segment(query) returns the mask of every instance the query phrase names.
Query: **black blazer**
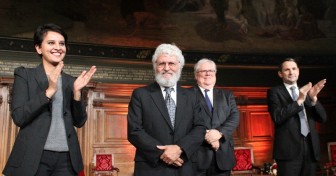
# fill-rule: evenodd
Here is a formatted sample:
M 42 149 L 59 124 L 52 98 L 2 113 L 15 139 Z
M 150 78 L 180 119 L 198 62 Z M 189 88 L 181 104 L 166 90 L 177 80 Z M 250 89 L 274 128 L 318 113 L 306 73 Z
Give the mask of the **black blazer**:
M 239 123 L 239 112 L 236 105 L 235 99 L 232 92 L 227 90 L 223 90 L 215 88 L 213 90 L 213 113 L 211 113 L 206 103 L 203 95 L 200 88 L 197 85 L 190 89 L 193 91 L 201 105 L 202 109 L 206 112 L 204 117 L 203 117 L 206 121 L 206 125 L 207 129 L 216 129 L 222 133 L 225 137 L 220 140 L 220 147 L 215 153 L 212 149 L 211 146 L 204 140 L 201 147 L 198 151 L 195 160 L 193 158 L 193 161 L 197 162 L 197 169 L 208 169 L 211 163 L 214 153 L 216 156 L 216 162 L 219 169 L 224 170 L 230 170 L 234 167 L 236 162 L 234 154 L 234 144 L 232 136 L 237 127 Z
M 194 176 L 191 161 L 191 157 L 197 150 L 202 143 L 205 132 L 204 120 L 201 117 L 202 110 L 191 92 L 177 85 L 177 105 L 175 119 L 175 128 L 173 129 L 160 87 L 156 82 L 152 84 L 144 87 L 138 88 L 134 90 L 129 104 L 128 117 L 128 139 L 136 148 L 134 176 L 170 176 L 174 175 L 179 176 Z M 173 145 L 176 144 L 182 148 L 183 152 L 181 156 L 184 161 L 184 163 L 182 167 L 169 166 L 160 160 L 160 155 L 164 152 L 155 147 L 158 145 Z
M 46 97 L 45 92 L 48 86 L 48 80 L 42 64 L 35 68 L 28 68 L 20 67 L 15 69 L 14 74 L 14 80 L 12 101 L 11 108 L 13 121 L 20 129 L 15 141 L 13 148 L 3 172 L 4 175 L 9 176 L 33 176 L 37 171 L 48 134 L 51 121 L 51 104 Z M 83 170 L 83 163 L 76 131 L 74 127 L 82 127 L 87 119 L 86 108 L 83 101 L 77 101 L 73 100 L 73 83 L 75 78 L 62 72 L 63 108 L 64 112 L 63 114 L 70 156 L 73 168 L 76 172 Z
M 300 123 L 298 113 L 304 108 L 298 105 L 298 103 L 292 99 L 284 84 L 271 88 L 267 93 L 268 110 L 272 119 L 274 123 L 275 131 L 273 150 L 273 155 L 274 159 L 285 160 L 290 160 L 295 159 L 299 155 L 302 148 L 301 142 L 302 138 L 300 130 Z M 312 106 L 311 101 L 308 94 L 304 104 L 309 125 L 310 131 L 310 135 L 312 142 L 312 148 L 314 152 L 313 156 L 314 156 L 316 160 L 320 160 L 320 145 L 319 138 L 317 132 L 315 128 L 315 122 L 325 122 L 327 119 L 327 115 L 325 110 L 318 100 L 315 106 Z

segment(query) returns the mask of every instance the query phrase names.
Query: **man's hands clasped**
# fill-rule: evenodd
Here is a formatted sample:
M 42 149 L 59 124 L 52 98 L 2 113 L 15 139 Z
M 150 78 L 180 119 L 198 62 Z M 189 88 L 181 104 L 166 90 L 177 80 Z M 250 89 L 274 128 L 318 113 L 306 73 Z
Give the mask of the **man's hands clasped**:
M 209 129 L 211 130 L 207 130 L 205 136 L 205 141 L 210 144 L 213 150 L 217 151 L 219 149 L 220 145 L 220 144 L 219 140 L 223 137 L 222 133 L 215 129 Z
M 181 167 L 183 165 L 184 161 L 180 157 L 182 153 L 182 149 L 177 145 L 166 145 L 162 146 L 158 145 L 157 148 L 164 151 L 162 155 L 161 154 L 160 159 L 164 162 L 169 165 L 172 165 L 177 167 Z

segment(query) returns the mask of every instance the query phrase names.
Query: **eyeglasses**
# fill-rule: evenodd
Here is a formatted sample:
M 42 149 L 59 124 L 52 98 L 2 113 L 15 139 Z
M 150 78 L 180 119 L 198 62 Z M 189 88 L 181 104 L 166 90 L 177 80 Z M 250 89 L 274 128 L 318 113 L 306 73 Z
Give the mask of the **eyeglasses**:
M 159 62 L 161 63 L 157 63 L 157 67 L 162 68 L 163 68 L 167 65 L 171 68 L 172 68 L 176 67 L 178 63 L 171 62 L 165 63 L 167 62 Z
M 210 73 L 215 73 L 217 71 L 215 70 L 200 70 L 196 72 L 199 73 L 203 73 L 201 74 Z

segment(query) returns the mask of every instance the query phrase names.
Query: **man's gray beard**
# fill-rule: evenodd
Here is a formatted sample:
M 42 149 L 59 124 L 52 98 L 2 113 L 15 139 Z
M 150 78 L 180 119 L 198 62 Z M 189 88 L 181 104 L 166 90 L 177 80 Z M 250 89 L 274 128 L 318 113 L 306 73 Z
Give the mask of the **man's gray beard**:
M 176 72 L 178 73 L 173 73 L 171 78 L 168 80 L 167 80 L 163 77 L 162 73 L 156 73 L 155 75 L 155 79 L 157 83 L 161 86 L 166 87 L 170 87 L 175 86 L 177 82 L 180 78 L 181 74 L 181 71 Z

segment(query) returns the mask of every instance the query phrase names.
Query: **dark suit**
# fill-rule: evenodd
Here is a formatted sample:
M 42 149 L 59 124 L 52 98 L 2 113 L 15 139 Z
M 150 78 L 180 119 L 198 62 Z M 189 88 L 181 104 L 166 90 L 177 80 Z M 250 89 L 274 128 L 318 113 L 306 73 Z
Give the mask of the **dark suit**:
M 215 153 L 211 146 L 211 145 L 204 141 L 201 147 L 198 151 L 195 160 L 197 163 L 197 169 L 201 169 L 203 170 L 208 169 L 212 161 L 213 157 L 215 157 L 217 166 L 221 170 L 226 171 L 230 170 L 234 167 L 235 163 L 234 148 L 234 144 L 232 136 L 239 123 L 239 114 L 233 94 L 231 91 L 224 90 L 213 88 L 213 113 L 211 113 L 205 101 L 205 99 L 199 87 L 195 85 L 192 90 L 196 96 L 202 107 L 206 113 L 205 117 L 203 117 L 206 121 L 206 125 L 207 129 L 216 129 L 223 134 L 224 138 L 220 138 L 220 147 Z
M 42 64 L 35 68 L 26 68 L 20 67 L 14 70 L 14 74 L 13 97 L 11 107 L 13 121 L 20 129 L 15 142 L 13 148 L 3 172 L 7 176 L 33 176 L 37 171 L 47 138 L 51 121 L 51 109 L 52 103 L 49 102 L 45 94 L 45 92 L 48 86 L 48 80 Z M 63 108 L 63 115 L 69 151 L 73 168 L 77 173 L 81 170 L 83 170 L 83 163 L 76 131 L 74 127 L 82 127 L 86 121 L 87 117 L 85 106 L 83 101 L 77 101 L 73 100 L 73 83 L 75 78 L 62 72 Z
M 274 87 L 267 92 L 268 110 L 273 121 L 275 126 L 275 132 L 273 150 L 273 155 L 274 159 L 279 160 L 292 160 L 297 159 L 299 155 L 303 150 L 302 139 L 303 137 L 300 132 L 300 123 L 298 115 L 298 112 L 304 108 L 298 105 L 297 101 L 294 101 L 284 85 L 284 84 Z M 320 145 L 319 138 L 317 132 L 315 128 L 315 122 L 325 122 L 327 118 L 326 112 L 322 105 L 317 101 L 316 105 L 312 107 L 311 101 L 308 94 L 304 104 L 310 130 L 309 140 L 311 140 L 310 145 L 314 159 L 319 161 L 320 157 Z
M 175 120 L 175 127 L 173 128 L 169 117 L 167 109 L 160 86 L 156 83 L 143 87 L 135 89 L 133 93 L 129 104 L 128 119 L 128 139 L 136 148 L 134 176 L 194 176 L 192 168 L 191 157 L 201 144 L 205 133 L 205 129 L 204 122 L 200 115 L 202 111 L 200 107 L 192 93 L 186 89 L 177 86 L 177 100 Z M 184 161 L 183 167 L 176 167 L 165 164 L 160 158 L 160 156 L 164 151 L 158 149 L 156 145 L 176 145 L 180 146 L 183 151 L 181 157 Z

